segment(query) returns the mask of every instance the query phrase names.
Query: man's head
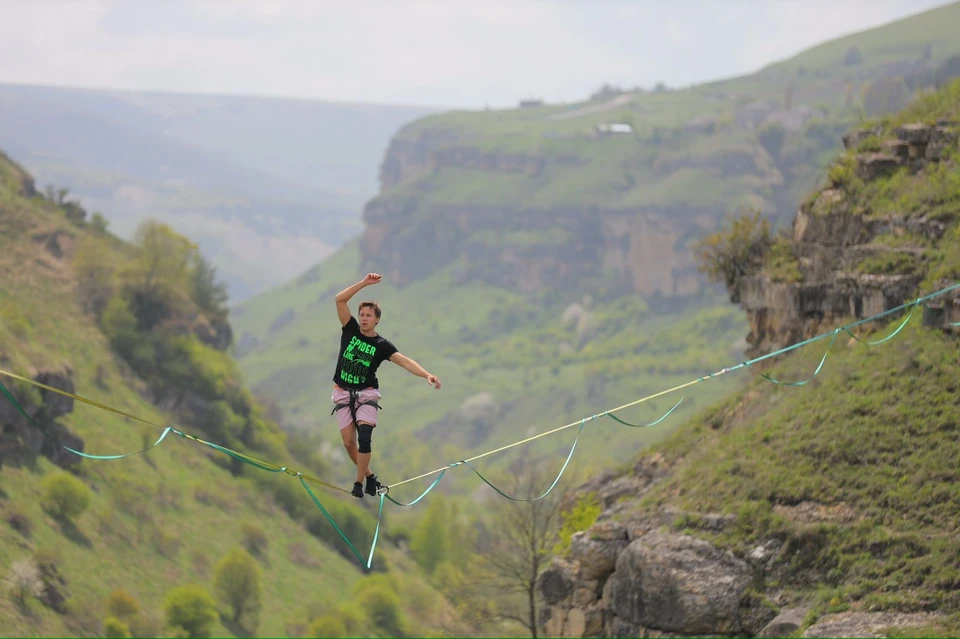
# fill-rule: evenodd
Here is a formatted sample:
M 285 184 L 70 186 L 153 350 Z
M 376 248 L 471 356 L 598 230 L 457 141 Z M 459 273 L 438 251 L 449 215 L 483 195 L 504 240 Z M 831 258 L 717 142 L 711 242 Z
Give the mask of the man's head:
M 381 309 L 378 303 L 373 301 L 365 301 L 360 303 L 358 311 L 358 320 L 362 331 L 373 330 L 379 322 L 381 315 Z

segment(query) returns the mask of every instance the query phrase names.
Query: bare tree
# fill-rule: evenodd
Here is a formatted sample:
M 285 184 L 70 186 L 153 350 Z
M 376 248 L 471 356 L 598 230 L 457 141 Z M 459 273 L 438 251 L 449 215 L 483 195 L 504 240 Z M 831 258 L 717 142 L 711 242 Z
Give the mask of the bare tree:
M 497 614 L 500 618 L 517 622 L 527 629 L 532 637 L 536 639 L 539 600 L 536 587 L 538 577 L 549 561 L 551 551 L 558 539 L 561 506 L 568 491 L 561 480 L 546 497 L 533 501 L 514 501 L 499 497 L 490 529 L 491 536 L 484 554 L 486 558 L 486 580 L 502 598 Z M 521 472 L 516 473 L 503 490 L 506 494 L 519 499 L 533 499 L 543 494 L 551 484 L 555 476 L 539 469 L 533 462 Z

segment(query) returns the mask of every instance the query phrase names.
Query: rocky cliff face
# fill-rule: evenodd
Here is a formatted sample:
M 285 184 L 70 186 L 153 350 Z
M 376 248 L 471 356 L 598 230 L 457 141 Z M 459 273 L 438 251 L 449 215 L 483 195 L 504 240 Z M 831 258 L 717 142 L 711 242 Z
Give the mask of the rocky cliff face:
M 762 582 L 766 569 L 775 567 L 779 548 L 774 544 L 760 546 L 745 560 L 700 539 L 673 531 L 672 525 L 680 514 L 667 509 L 651 513 L 627 514 L 623 497 L 638 499 L 670 471 L 659 454 L 641 462 L 627 476 L 603 475 L 581 488 L 585 492 L 595 492 L 605 509 L 589 529 L 574 534 L 569 558 L 555 558 L 537 584 L 544 601 L 539 622 L 545 636 L 566 637 L 756 636 L 777 616 L 775 604 L 754 594 L 754 588 Z M 723 531 L 734 519 L 723 515 L 706 515 L 701 525 Z
M 538 628 L 543 637 L 787 637 L 806 625 L 802 637 L 878 637 L 891 628 L 923 626 L 940 620 L 939 613 L 907 613 L 851 611 L 822 615 L 812 625 L 807 618 L 809 608 L 790 604 L 779 590 L 767 590 L 767 583 L 780 581 L 797 552 L 775 537 L 759 542 L 741 557 L 678 530 L 686 514 L 667 507 L 641 514 L 629 509 L 629 502 L 637 500 L 672 471 L 661 455 L 655 454 L 640 462 L 627 475 L 604 474 L 581 487 L 582 493 L 595 492 L 604 508 L 596 522 L 584 531 L 574 533 L 569 557 L 556 557 L 538 579 L 537 588 L 542 600 Z M 844 513 L 822 512 L 822 505 L 802 503 L 790 508 L 792 517 L 806 516 L 813 521 L 837 521 Z M 698 514 L 698 529 L 722 533 L 737 523 L 734 515 Z
M 914 297 L 924 276 L 920 269 L 891 267 L 889 273 L 865 273 L 861 266 L 870 258 L 884 257 L 893 266 L 897 255 L 906 257 L 905 264 L 916 261 L 924 252 L 922 246 L 913 246 L 908 242 L 895 246 L 876 242 L 881 237 L 912 237 L 935 243 L 943 237 L 948 225 L 936 217 L 892 214 L 877 216 L 868 210 L 855 210 L 855 199 L 846 185 L 832 183 L 799 209 L 792 226 L 791 248 L 802 278 L 796 282 L 778 282 L 763 271 L 740 279 L 731 289 L 731 299 L 746 311 L 750 324 L 748 357 L 754 357 L 819 334 L 838 324 L 870 316 L 901 305 Z M 915 174 L 939 163 L 945 152 L 957 146 L 958 130 L 956 121 L 941 120 L 934 126 L 918 123 L 897 127 L 894 139 L 882 141 L 882 150 L 859 153 L 853 156 L 853 172 L 866 185 L 903 167 Z M 849 134 L 843 138 L 845 149 L 855 150 L 857 145 L 879 133 L 878 129 L 864 129 Z M 949 330 L 948 320 L 960 321 L 960 306 L 954 312 L 927 313 L 926 321 L 938 323 Z M 948 309 L 960 301 L 955 295 L 947 301 Z
M 381 271 L 396 285 L 410 284 L 461 257 L 462 261 L 457 276 L 461 282 L 478 281 L 525 292 L 545 288 L 570 288 L 591 278 L 606 277 L 618 292 L 671 297 L 695 294 L 703 284 L 687 246 L 690 240 L 717 226 L 721 210 L 707 210 L 656 208 L 527 208 L 474 205 L 438 205 L 430 201 L 430 191 L 416 182 L 446 167 L 494 173 L 521 174 L 536 179 L 549 164 L 566 165 L 586 162 L 571 154 L 552 157 L 482 151 L 468 146 L 441 146 L 448 141 L 443 135 L 426 131 L 414 140 L 393 140 L 381 168 L 382 194 L 366 205 L 363 216 L 366 227 L 360 242 L 365 269 Z M 399 185 L 406 185 L 402 195 L 390 191 Z
M 416 198 L 408 198 L 399 203 L 375 199 L 365 210 L 367 227 L 361 240 L 365 269 L 381 271 L 399 286 L 418 280 L 462 257 L 457 276 L 460 282 L 479 281 L 520 291 L 534 291 L 545 287 L 570 288 L 591 277 L 614 274 L 613 286 L 624 292 L 672 296 L 696 294 L 702 283 L 685 243 L 702 231 L 696 221 L 715 217 L 706 212 L 672 215 L 661 212 L 611 209 L 606 211 L 489 209 L 484 207 L 446 207 L 432 210 L 430 215 L 414 217 L 420 206 Z M 512 240 L 513 233 L 540 235 L 542 240 Z

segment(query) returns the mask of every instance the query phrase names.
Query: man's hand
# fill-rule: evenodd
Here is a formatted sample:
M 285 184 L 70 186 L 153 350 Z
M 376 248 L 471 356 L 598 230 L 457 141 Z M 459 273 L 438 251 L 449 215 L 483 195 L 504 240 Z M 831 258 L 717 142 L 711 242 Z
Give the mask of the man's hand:
M 364 279 L 338 293 L 335 298 L 338 315 L 341 325 L 345 326 L 350 319 L 351 315 L 347 302 L 361 289 L 367 286 L 379 283 L 382 278 L 381 274 L 373 273 L 368 273 Z
M 427 379 L 428 383 L 438 389 L 441 387 L 440 381 L 436 376 L 431 374 L 423 368 L 420 364 L 399 352 L 395 352 L 389 358 L 390 361 L 400 366 L 409 372 L 420 377 Z

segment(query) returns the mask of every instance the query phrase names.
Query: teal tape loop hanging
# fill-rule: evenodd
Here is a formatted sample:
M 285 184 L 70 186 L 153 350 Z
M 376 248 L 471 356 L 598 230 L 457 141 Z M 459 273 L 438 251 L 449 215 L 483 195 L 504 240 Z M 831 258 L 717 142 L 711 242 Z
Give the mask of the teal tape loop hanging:
M 852 333 L 848 327 L 843 327 L 843 330 L 856 340 L 871 346 L 878 345 L 883 343 L 893 338 L 903 329 L 913 316 L 914 311 L 921 306 L 921 299 L 919 299 L 911 305 L 910 312 L 896 330 L 886 337 L 882 339 L 874 341 L 865 340 Z
M 778 380 L 770 376 L 763 372 L 758 371 L 758 375 L 778 385 L 793 386 L 802 386 L 806 384 L 819 374 L 832 347 L 837 336 L 843 328 L 837 328 L 834 332 L 830 342 L 814 373 L 806 380 L 799 382 L 787 382 Z M 742 363 L 753 370 L 750 361 Z
M 29 415 L 12 394 L 1 382 L 0 385 L 0 391 L 21 415 L 32 425 L 40 431 L 45 436 L 59 446 L 78 456 L 89 459 L 98 460 L 114 460 L 129 457 L 143 453 L 157 446 L 162 442 L 172 429 L 169 427 L 165 428 L 160 436 L 155 443 L 138 451 L 130 453 L 115 455 L 95 455 L 82 452 L 62 444 L 59 440 L 44 429 Z
M 425 497 L 428 493 L 432 491 L 444 476 L 446 472 L 445 468 L 425 491 L 415 499 L 408 503 L 402 503 L 389 496 L 389 491 L 385 493 L 388 499 L 397 506 L 406 507 L 411 506 L 415 504 Z M 461 462 L 456 462 L 448 467 L 454 467 Z
M 605 412 L 600 415 L 606 416 L 623 425 L 635 428 L 642 428 L 654 426 L 661 422 L 665 419 L 681 404 L 684 399 L 682 396 L 681 399 L 665 414 L 655 421 L 648 424 L 632 424 L 625 421 L 608 412 Z
M 525 499 L 512 497 L 506 494 L 488 480 L 467 460 L 456 462 L 456 465 L 466 465 L 477 474 L 477 476 L 499 494 L 507 499 L 518 502 L 530 502 L 539 500 L 547 496 L 556 486 L 567 467 L 572 457 L 586 422 L 588 418 L 584 418 L 581 422 L 577 435 L 569 453 L 557 476 L 548 489 L 538 497 L 530 499 Z M 594 416 L 588 419 L 596 418 Z
M 300 473 L 297 473 L 298 479 L 315 504 L 321 511 L 324 516 L 360 562 L 369 570 L 372 565 L 373 557 L 377 543 L 382 519 L 383 506 L 385 493 L 380 493 L 380 500 L 376 526 L 368 557 L 365 563 L 363 558 L 355 547 L 330 515 L 312 490 L 307 484 Z

